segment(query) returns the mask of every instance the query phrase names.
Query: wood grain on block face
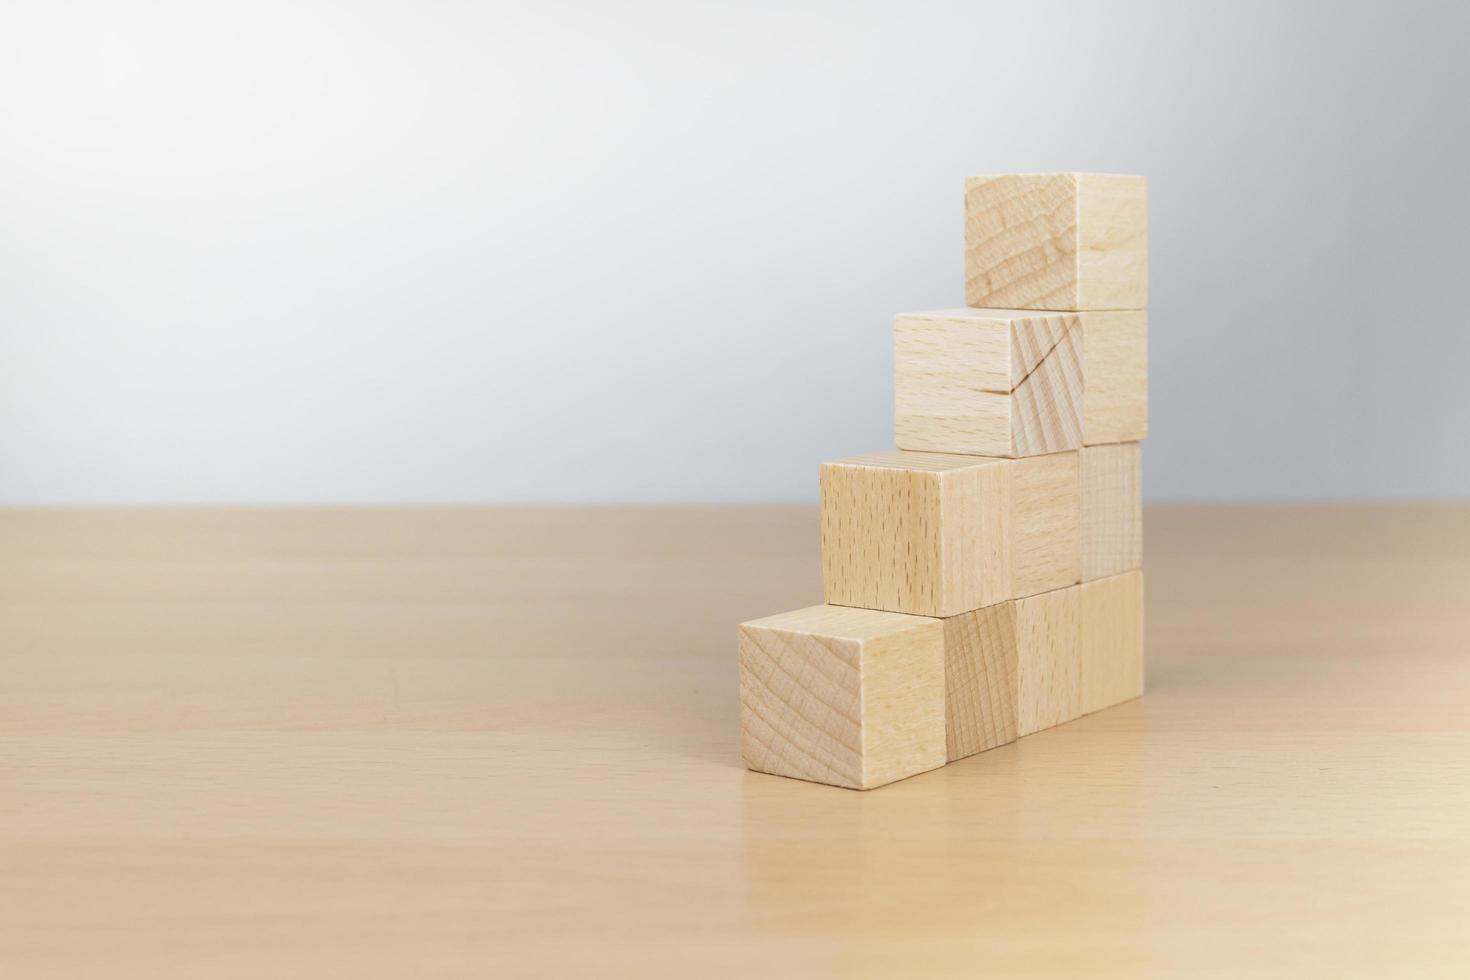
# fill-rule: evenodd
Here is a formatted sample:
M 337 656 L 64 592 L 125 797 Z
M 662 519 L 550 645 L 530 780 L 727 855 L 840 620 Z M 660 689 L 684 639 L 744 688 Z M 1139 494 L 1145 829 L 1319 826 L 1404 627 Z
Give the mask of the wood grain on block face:
M 1076 314 L 1041 314 L 1027 311 L 966 309 L 901 315 L 895 319 L 895 440 L 902 449 L 1012 457 L 1074 449 L 1082 444 L 1082 336 Z
M 948 758 L 951 762 L 1013 741 L 1017 738 L 1016 699 L 1017 652 L 1015 626 L 1015 603 L 1009 601 L 944 619 L 946 679 L 946 737 Z
M 1147 343 L 1147 315 L 1145 310 L 1092 311 L 1081 315 L 1082 370 L 1085 381 L 1083 396 L 1083 438 L 1086 445 L 1139 441 L 1146 437 L 1148 424 Z
M 1042 313 L 1016 310 L 1005 312 L 1010 318 L 1011 335 L 1010 390 L 1014 391 L 1024 380 L 1035 372 L 1071 332 L 1075 331 L 1080 321 L 1076 315 L 1064 313 Z
M 1017 735 L 1024 736 L 1080 717 L 1082 672 L 1080 586 L 1074 586 L 1016 600 L 1015 625 L 1017 653 Z
M 983 176 L 967 178 L 965 191 L 966 277 L 966 302 L 967 306 L 1063 310 L 1077 309 L 1077 182 L 1074 174 Z
M 929 616 L 950 616 L 1008 598 L 1010 561 L 1011 474 L 1006 460 L 947 454 L 896 451 L 824 463 L 821 472 L 821 525 L 824 598 L 829 603 Z
M 934 622 L 865 642 L 863 652 L 864 788 L 872 788 L 944 765 L 947 760 L 945 737 L 945 672 L 942 622 Z
M 739 631 L 740 686 L 742 711 L 742 758 L 752 770 L 858 789 L 871 788 L 944 765 L 946 758 L 944 723 L 944 628 L 939 620 L 856 608 L 819 606 L 741 624 Z
M 1054 174 L 980 176 L 967 178 L 965 198 L 966 261 L 966 303 L 970 306 L 1051 310 L 1136 309 L 1147 305 L 1147 248 L 1146 181 L 1140 176 L 1062 173 Z
M 1078 453 L 1074 451 L 1009 461 L 1013 474 L 1012 554 L 1011 597 L 1020 597 L 1061 588 L 1079 582 L 1081 573 L 1081 497 Z
M 1037 366 L 1019 383 L 1012 396 L 1012 443 L 1010 455 L 1019 457 L 1058 452 L 1079 447 L 1082 443 L 1082 415 L 1084 391 L 1081 330 L 1075 328 L 1068 330 Z
M 973 390 L 995 393 L 1009 393 L 1024 370 L 1013 369 L 1012 359 L 1013 341 L 1011 316 L 979 310 L 959 309 L 896 315 L 894 326 L 896 365 L 900 375 L 910 375 L 927 382 L 910 393 L 938 400 L 948 390 L 961 385 Z
M 1082 667 L 1081 706 L 1084 713 L 1097 711 L 1140 696 L 1144 689 L 1143 620 L 1144 584 L 1142 571 L 1132 571 L 1084 583 L 1081 587 L 1081 621 Z
M 1082 562 L 1081 579 L 1085 582 L 1140 568 L 1142 563 L 1141 445 L 1135 442 L 1083 448 L 1080 453 Z

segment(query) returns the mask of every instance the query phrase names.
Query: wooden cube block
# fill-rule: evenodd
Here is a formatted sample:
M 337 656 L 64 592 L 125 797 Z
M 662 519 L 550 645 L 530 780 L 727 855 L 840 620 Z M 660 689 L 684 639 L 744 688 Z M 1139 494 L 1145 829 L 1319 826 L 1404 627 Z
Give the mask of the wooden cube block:
M 1081 580 L 1085 582 L 1140 568 L 1142 564 L 1141 446 L 1138 442 L 1084 448 L 1080 453 L 1081 503 Z
M 1015 600 L 1015 624 L 1017 655 L 1017 734 L 1022 737 L 1075 719 L 1082 714 L 1081 594 L 1079 585 Z
M 1139 176 L 1068 173 L 968 177 L 965 190 L 966 298 L 967 306 L 1074 311 L 1141 309 L 1147 305 L 1147 182 Z
M 1147 435 L 1147 313 L 1142 310 L 1097 311 L 1081 314 L 1081 333 L 1083 393 L 1083 440 L 1086 445 L 1140 441 Z
M 1008 601 L 944 619 L 946 690 L 946 739 L 948 759 L 953 761 L 1014 741 L 1017 736 L 1017 689 L 1016 602 Z
M 896 451 L 825 463 L 821 472 L 821 513 L 824 598 L 829 603 L 939 617 L 952 616 L 1019 596 L 1073 584 L 1080 580 L 1080 491 L 1077 452 L 1017 459 Z
M 1013 475 L 1004 459 L 901 451 L 867 455 L 823 464 L 821 471 L 821 534 L 825 602 L 930 616 L 948 616 L 989 605 L 1009 598 Z
M 742 756 L 749 769 L 856 789 L 868 789 L 941 766 L 946 762 L 944 628 L 939 620 L 856 608 L 817 606 L 741 624 L 739 631 L 740 688 L 742 713 Z
M 1080 586 L 1082 667 L 1081 711 L 1089 713 L 1141 696 L 1144 689 L 1143 618 L 1144 584 L 1141 570 L 1125 573 L 1084 583 Z
M 896 441 L 900 449 L 1013 457 L 1051 453 L 1089 445 L 1142 440 L 1147 435 L 1147 313 L 1142 310 L 1048 313 L 1020 310 L 962 309 L 900 315 L 895 321 Z
M 1011 310 L 966 309 L 899 315 L 895 321 L 896 442 L 900 449 L 1013 457 L 1051 453 L 1080 447 L 1083 434 L 1083 339 L 1077 314 L 1048 314 Z

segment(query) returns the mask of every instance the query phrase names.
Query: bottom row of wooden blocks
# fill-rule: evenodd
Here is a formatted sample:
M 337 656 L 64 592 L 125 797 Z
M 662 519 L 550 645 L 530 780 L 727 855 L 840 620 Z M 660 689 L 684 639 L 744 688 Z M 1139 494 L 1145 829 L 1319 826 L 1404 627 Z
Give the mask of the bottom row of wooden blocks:
M 1143 690 L 1143 574 L 1132 571 L 940 619 L 833 605 L 818 606 L 744 623 L 739 628 L 742 756 L 752 770 L 865 790 L 914 775 L 1141 695 Z

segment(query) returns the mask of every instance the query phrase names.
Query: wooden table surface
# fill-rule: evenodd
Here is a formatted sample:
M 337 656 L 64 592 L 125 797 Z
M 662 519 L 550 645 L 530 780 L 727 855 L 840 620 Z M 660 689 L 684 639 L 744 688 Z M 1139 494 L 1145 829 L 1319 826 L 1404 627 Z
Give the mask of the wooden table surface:
M 1147 517 L 1149 693 L 1142 699 L 866 795 L 745 772 L 738 761 L 734 624 L 818 600 L 817 530 L 813 509 L 0 513 L 0 977 L 17 978 L 753 976 L 1410 977 L 1470 975 L 1470 507 L 1152 508 Z

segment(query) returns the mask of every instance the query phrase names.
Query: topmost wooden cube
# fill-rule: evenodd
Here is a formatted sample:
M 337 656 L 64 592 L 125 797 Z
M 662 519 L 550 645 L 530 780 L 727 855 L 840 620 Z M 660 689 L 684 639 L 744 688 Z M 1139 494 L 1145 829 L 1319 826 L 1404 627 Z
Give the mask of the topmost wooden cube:
M 1141 309 L 1147 306 L 1147 188 L 1141 176 L 1064 173 L 967 177 L 965 199 L 965 237 L 966 305 L 976 307 L 1072 311 Z

